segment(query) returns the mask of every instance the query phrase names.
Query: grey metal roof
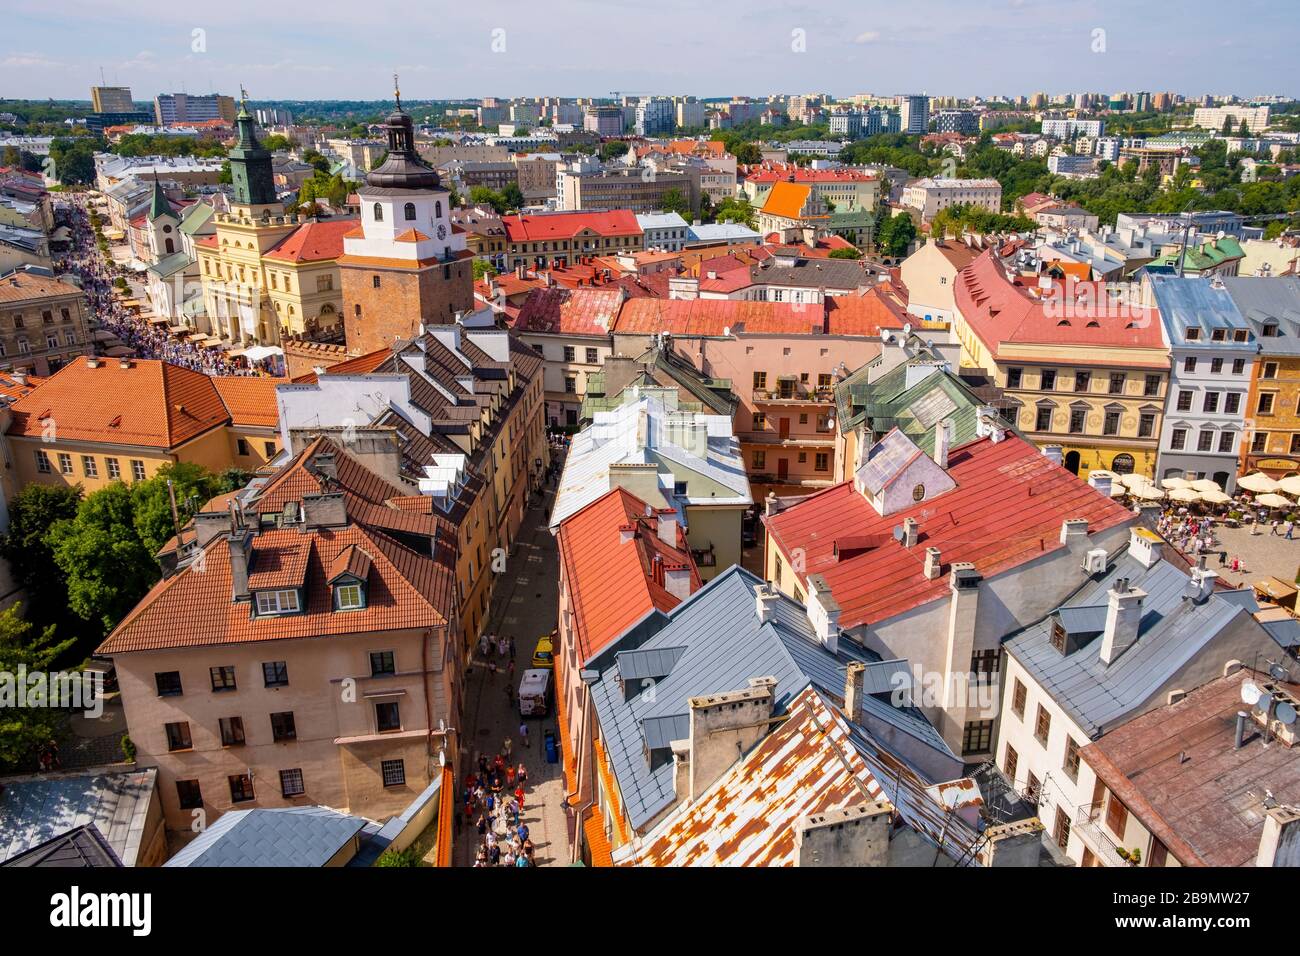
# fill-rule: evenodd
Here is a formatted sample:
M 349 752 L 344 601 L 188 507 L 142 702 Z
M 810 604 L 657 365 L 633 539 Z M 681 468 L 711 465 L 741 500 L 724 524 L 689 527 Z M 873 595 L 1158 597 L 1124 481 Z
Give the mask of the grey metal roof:
M 123 867 L 122 863 L 104 837 L 93 824 L 85 824 L 1 862 L 0 867 L 25 868 L 66 868 Z
M 1300 355 L 1300 277 L 1292 276 L 1271 277 L 1227 277 L 1222 280 L 1229 295 L 1254 332 L 1261 352 L 1266 355 Z M 1261 334 L 1262 328 L 1270 319 L 1278 324 L 1278 336 L 1265 336 Z
M 0 862 L 80 826 L 93 823 L 105 837 L 124 865 L 135 866 L 139 854 L 150 802 L 156 783 L 157 769 L 81 774 L 63 774 L 7 778 L 0 793 Z
M 763 580 L 738 566 L 731 566 L 667 615 L 649 616 L 584 665 L 600 674 L 590 689 L 601 727 L 600 735 L 616 778 L 626 814 L 633 827 L 640 829 L 674 801 L 672 760 L 668 744 L 689 737 L 689 698 L 746 689 L 752 677 L 774 676 L 777 714 L 783 713 L 796 695 L 811 685 L 839 699 L 843 695 L 845 666 L 854 659 L 876 668 L 871 685 L 886 684 L 902 662 L 887 662 L 846 638 L 834 655 L 819 642 L 801 605 L 782 595 L 773 600 L 771 619 L 763 623 L 757 616 L 755 589 Z M 941 737 L 917 710 L 892 707 L 888 701 L 868 695 L 863 710 L 951 757 Z M 647 688 L 627 687 L 619 678 L 623 659 L 632 650 L 649 661 L 648 652 L 668 650 L 677 656 L 670 671 Z
M 229 811 L 163 865 L 181 867 L 199 866 L 210 867 L 321 867 L 349 841 L 368 825 L 369 821 L 323 807 L 299 807 Z
M 668 647 L 666 648 L 651 648 L 623 651 L 616 654 L 615 659 L 620 677 L 625 681 L 649 678 L 658 679 L 669 674 L 686 647 Z
M 1006 649 L 1068 714 L 1083 731 L 1094 737 L 1144 703 L 1239 614 L 1255 611 L 1253 600 L 1236 592 L 1228 600 L 1216 593 L 1200 604 L 1185 597 L 1189 575 L 1164 559 L 1149 569 L 1125 553 L 1101 577 L 1087 584 L 1059 609 L 1021 632 L 1006 643 Z M 1102 629 L 1108 593 L 1117 578 L 1128 577 L 1131 586 L 1146 592 L 1137 642 L 1107 666 L 1100 659 L 1100 637 L 1065 655 L 1050 645 L 1052 619 L 1063 611 L 1072 619 L 1087 617 L 1094 626 L 1098 607 L 1102 612 Z
M 1257 352 L 1255 341 L 1235 342 L 1230 338 L 1216 343 L 1210 338 L 1213 330 L 1250 330 L 1250 326 L 1224 285 L 1205 276 L 1169 276 L 1152 274 L 1150 280 L 1158 309 L 1168 340 L 1175 346 L 1211 347 L 1228 351 Z M 1185 332 L 1190 326 L 1201 329 L 1199 339 L 1188 341 Z

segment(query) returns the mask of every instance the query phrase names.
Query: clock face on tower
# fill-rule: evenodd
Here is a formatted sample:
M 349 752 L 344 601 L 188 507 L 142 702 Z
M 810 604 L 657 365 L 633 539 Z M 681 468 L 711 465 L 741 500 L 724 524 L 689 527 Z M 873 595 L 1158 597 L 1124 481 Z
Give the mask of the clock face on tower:
M 441 240 L 445 239 L 447 232 L 445 224 L 439 223 L 436 230 L 437 238 Z

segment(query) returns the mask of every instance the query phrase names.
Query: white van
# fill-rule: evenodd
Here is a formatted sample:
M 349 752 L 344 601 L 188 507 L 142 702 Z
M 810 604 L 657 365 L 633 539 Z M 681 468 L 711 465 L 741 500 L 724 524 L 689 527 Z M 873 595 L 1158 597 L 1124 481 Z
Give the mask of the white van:
M 518 691 L 518 701 L 520 716 L 543 716 L 548 713 L 550 686 L 552 671 L 548 669 L 532 668 L 523 672 Z

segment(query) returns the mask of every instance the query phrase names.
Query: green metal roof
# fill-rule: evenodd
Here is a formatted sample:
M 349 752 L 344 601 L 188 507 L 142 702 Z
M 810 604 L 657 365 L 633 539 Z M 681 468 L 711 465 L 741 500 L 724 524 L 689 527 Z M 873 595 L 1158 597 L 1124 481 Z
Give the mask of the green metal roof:
M 179 227 L 181 232 L 190 235 L 194 235 L 203 228 L 215 213 L 215 209 L 206 202 L 196 202 L 187 209 L 180 222 Z

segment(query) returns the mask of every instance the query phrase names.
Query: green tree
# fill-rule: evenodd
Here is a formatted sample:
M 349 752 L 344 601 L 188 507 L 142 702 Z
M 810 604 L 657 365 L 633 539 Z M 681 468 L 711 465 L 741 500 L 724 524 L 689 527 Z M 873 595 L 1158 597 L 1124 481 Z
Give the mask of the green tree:
M 599 156 L 604 162 L 609 162 L 627 153 L 630 147 L 627 142 L 620 140 L 611 140 L 601 144 Z
M 501 195 L 504 206 L 507 210 L 520 210 L 525 204 L 525 198 L 517 182 L 508 182 L 501 192 Z
M 1250 131 L 1246 121 L 1242 119 L 1238 131 L 1238 136 L 1241 138 L 1250 138 Z
M 497 275 L 497 270 L 490 263 L 483 259 L 475 258 L 472 265 L 473 279 L 479 281 Z
M 1221 135 L 1225 137 L 1231 136 L 1233 132 L 1232 121 L 1231 117 L 1227 116 L 1224 120 L 1221 130 Z
M 480 185 L 472 187 L 469 194 L 471 204 L 489 206 L 499 215 L 505 213 L 507 207 L 503 194 L 485 186 Z
M 49 706 L 0 706 L 0 772 L 8 773 L 28 768 L 37 749 L 49 741 L 59 739 L 65 732 L 66 714 L 62 709 Z M 21 666 L 29 673 L 36 671 L 49 672 L 55 669 L 58 658 L 74 643 L 70 638 L 61 642 L 56 639 L 53 625 L 35 633 L 32 625 L 21 617 L 21 605 L 15 604 L 0 613 L 0 671 L 16 673 Z
M 862 257 L 861 252 L 855 248 L 839 248 L 832 251 L 829 255 L 830 258 L 837 259 L 858 259 Z
M 147 480 L 132 485 L 134 527 L 141 544 L 154 556 L 176 532 L 168 486 L 171 480 L 180 521 L 183 526 L 191 514 L 221 491 L 221 478 L 200 466 L 189 462 L 173 462 L 160 467 L 154 476 Z
M 692 211 L 689 200 L 678 187 L 673 187 L 664 192 L 660 204 L 664 212 L 676 213 L 689 222 L 692 217 Z
M 79 620 L 69 613 L 66 582 L 54 559 L 53 550 L 47 539 L 50 529 L 58 523 L 75 517 L 82 495 L 81 486 L 63 487 L 28 484 L 9 501 L 10 521 L 8 531 L 0 540 L 0 556 L 7 560 L 14 574 L 15 582 L 26 594 L 28 617 L 40 630 L 56 625 L 60 634 L 77 635 Z
M 714 209 L 714 220 L 719 223 L 732 222 L 742 223 L 750 228 L 755 228 L 757 212 L 747 198 L 725 197 Z
M 67 580 L 68 606 L 84 621 L 97 623 L 105 634 L 130 610 L 159 577 L 160 571 L 152 553 L 140 540 L 135 524 L 134 495 L 128 485 L 115 482 L 85 497 L 75 518 L 55 523 L 48 536 L 55 562 Z
M 916 228 L 910 216 L 906 214 L 900 214 L 891 217 L 885 221 L 876 237 L 877 247 L 884 256 L 899 257 L 906 255 L 910 246 L 916 235 Z

